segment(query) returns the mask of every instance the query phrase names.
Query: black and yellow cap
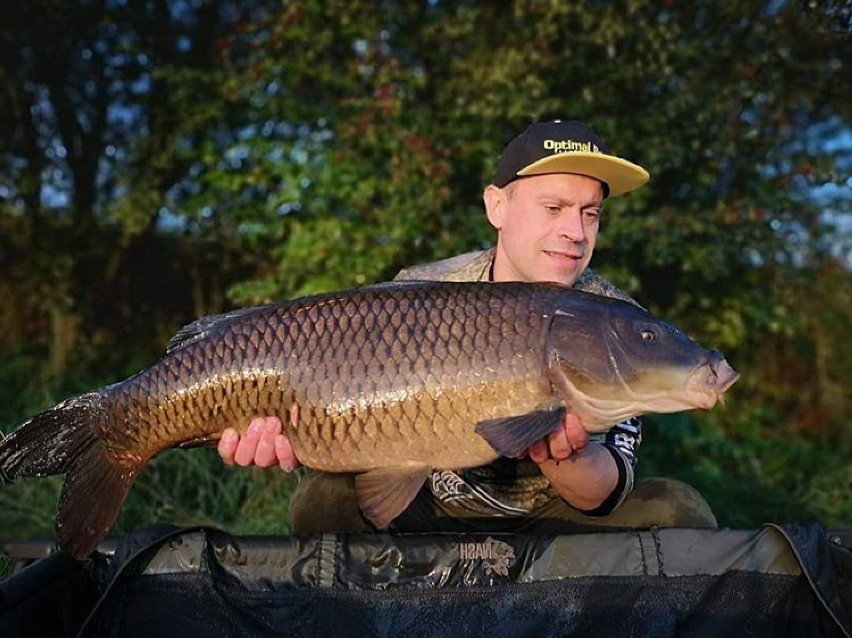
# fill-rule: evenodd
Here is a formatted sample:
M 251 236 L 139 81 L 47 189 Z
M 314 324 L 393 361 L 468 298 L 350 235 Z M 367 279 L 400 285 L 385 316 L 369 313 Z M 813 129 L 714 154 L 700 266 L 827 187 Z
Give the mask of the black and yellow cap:
M 589 176 L 601 181 L 605 187 L 605 196 L 610 197 L 623 194 L 643 186 L 651 178 L 644 168 L 619 157 L 610 154 L 608 146 L 597 136 L 589 125 L 577 120 L 565 121 L 554 121 L 534 123 L 507 144 L 500 158 L 493 184 L 501 188 L 520 177 L 556 173 L 571 173 Z

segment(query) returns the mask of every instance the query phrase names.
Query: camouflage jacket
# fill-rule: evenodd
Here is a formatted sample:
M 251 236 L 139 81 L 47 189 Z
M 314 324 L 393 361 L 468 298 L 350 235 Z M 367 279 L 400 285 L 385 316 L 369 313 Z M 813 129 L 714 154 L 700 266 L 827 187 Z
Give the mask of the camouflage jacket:
M 499 516 L 534 516 L 536 510 L 559 496 L 533 461 L 502 458 L 486 466 L 462 471 L 437 470 L 433 472 L 428 487 L 434 496 L 448 507 L 464 511 L 466 515 Z M 609 432 L 591 437 L 600 441 L 613 455 L 619 470 L 619 482 L 610 497 L 596 510 L 585 513 L 591 516 L 603 516 L 615 509 L 633 489 L 638 449 L 641 442 L 641 420 L 631 419 L 613 427 Z M 397 274 L 396 280 L 465 281 L 490 281 L 495 252 L 493 248 L 488 250 L 472 252 L 439 261 L 404 269 Z M 575 284 L 575 288 L 588 292 L 636 303 L 630 296 L 593 270 L 586 269 Z

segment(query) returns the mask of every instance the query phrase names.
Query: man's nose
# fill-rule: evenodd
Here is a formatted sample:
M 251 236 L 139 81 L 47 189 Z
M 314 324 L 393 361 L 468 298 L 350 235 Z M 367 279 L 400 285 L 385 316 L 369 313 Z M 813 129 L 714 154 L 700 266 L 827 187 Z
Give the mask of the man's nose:
M 558 231 L 561 235 L 574 242 L 580 242 L 585 240 L 586 236 L 585 228 L 581 211 L 566 211 L 560 218 Z

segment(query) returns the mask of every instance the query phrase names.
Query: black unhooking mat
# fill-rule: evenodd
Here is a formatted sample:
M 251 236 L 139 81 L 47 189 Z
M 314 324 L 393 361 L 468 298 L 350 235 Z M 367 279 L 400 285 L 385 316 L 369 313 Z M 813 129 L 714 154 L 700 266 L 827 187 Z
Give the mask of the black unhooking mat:
M 194 637 L 199 636 L 437 636 L 443 638 L 459 636 L 706 636 L 730 638 L 745 636 L 838 636 L 849 638 L 852 630 L 852 534 L 815 526 L 767 526 L 757 530 L 663 529 L 542 537 L 497 534 L 385 535 L 323 535 L 280 537 L 236 537 L 208 528 L 181 529 L 157 527 L 123 537 L 114 552 L 80 563 L 60 551 L 41 559 L 0 583 L 0 636 Z

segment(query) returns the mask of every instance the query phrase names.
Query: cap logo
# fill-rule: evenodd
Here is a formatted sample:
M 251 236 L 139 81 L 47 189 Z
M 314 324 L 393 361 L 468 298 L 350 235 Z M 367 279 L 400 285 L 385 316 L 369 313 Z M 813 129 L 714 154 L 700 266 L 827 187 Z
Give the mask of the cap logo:
M 601 153 L 600 149 L 594 143 L 588 142 L 580 142 L 572 140 L 559 140 L 547 139 L 543 141 L 543 148 L 553 153 L 574 152 L 588 152 Z

